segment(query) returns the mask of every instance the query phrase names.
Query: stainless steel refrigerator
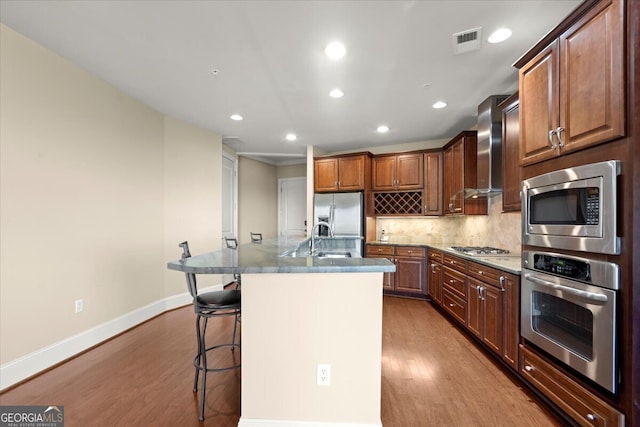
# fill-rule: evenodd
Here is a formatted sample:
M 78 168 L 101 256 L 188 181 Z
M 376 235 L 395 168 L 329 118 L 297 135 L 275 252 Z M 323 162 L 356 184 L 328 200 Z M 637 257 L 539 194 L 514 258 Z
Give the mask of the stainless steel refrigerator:
M 362 255 L 362 241 L 364 237 L 363 230 L 364 213 L 363 204 L 363 196 L 362 192 L 354 192 L 352 193 L 316 193 L 314 196 L 314 225 L 321 221 L 325 221 L 332 225 L 334 237 L 356 237 L 360 238 L 358 249 Z M 320 227 L 320 235 L 328 235 L 326 227 Z

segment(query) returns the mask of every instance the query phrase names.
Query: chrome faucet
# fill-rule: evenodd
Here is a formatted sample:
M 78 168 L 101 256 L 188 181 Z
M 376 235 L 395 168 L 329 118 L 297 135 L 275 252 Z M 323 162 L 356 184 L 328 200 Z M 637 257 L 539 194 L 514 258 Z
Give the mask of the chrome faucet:
M 322 225 L 327 227 L 329 232 L 329 237 L 333 238 L 334 234 L 333 229 L 329 223 L 325 221 L 318 221 L 313 227 L 311 231 L 310 249 L 310 253 L 314 255 L 315 249 L 315 242 L 316 238 L 315 233 L 317 228 L 318 230 L 320 225 Z M 318 232 L 318 238 L 319 236 L 319 230 Z

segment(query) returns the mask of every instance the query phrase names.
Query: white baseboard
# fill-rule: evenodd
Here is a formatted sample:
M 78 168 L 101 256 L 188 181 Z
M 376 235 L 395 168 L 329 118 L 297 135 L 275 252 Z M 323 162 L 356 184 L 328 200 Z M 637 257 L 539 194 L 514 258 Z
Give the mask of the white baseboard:
M 279 420 L 253 419 L 249 419 L 241 417 L 238 424 L 238 427 L 383 427 L 381 422 L 373 424 L 351 423 L 330 422 L 310 421 Z
M 152 303 L 73 336 L 35 351 L 19 358 L 1 365 L 0 370 L 0 391 L 70 358 L 133 327 L 162 313 L 192 303 L 192 298 L 186 291 L 185 293 L 172 296 Z M 221 284 L 200 290 L 203 292 L 223 289 Z

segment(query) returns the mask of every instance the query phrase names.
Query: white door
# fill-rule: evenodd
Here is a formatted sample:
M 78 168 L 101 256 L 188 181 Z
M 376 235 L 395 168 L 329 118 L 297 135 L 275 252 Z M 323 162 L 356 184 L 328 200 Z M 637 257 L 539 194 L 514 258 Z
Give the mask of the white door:
M 297 236 L 304 237 L 306 234 L 306 177 L 300 177 L 298 178 L 285 178 L 279 179 L 279 198 L 278 202 L 279 210 L 279 228 L 278 232 L 280 236 Z
M 221 244 L 224 248 L 225 244 L 224 237 L 237 237 L 237 159 L 223 152 L 222 163 L 222 180 L 221 203 L 221 215 L 222 221 L 221 228 L 222 240 Z M 230 283 L 233 279 L 233 275 L 223 275 L 222 282 L 224 284 Z

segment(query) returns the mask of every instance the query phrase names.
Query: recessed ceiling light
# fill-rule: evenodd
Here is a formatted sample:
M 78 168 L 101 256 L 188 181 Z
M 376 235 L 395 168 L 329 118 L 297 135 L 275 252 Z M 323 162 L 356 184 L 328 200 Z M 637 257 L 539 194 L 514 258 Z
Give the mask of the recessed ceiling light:
M 295 141 L 297 140 L 297 136 L 295 134 L 291 133 L 290 133 L 286 135 L 286 140 L 291 141 Z
M 230 116 L 231 119 L 235 121 L 239 121 L 243 120 L 243 116 L 242 116 L 238 114 L 234 114 Z
M 506 40 L 507 39 L 512 35 L 512 31 L 510 29 L 506 28 L 501 28 L 492 33 L 488 39 L 489 44 L 490 43 L 499 43 Z
M 344 45 L 342 43 L 338 42 L 331 42 L 325 49 L 325 53 L 329 58 L 334 59 L 339 59 L 343 57 L 346 53 L 346 49 Z
M 340 98 L 344 96 L 344 92 L 338 88 L 334 88 L 329 94 L 331 97 L 336 98 Z
M 378 125 L 377 132 L 380 133 L 385 133 L 389 131 L 389 127 L 385 125 L 380 125 L 379 127 Z
M 436 109 L 440 109 L 446 107 L 447 105 L 447 103 L 442 101 L 438 101 L 431 106 Z

